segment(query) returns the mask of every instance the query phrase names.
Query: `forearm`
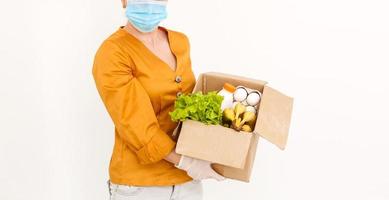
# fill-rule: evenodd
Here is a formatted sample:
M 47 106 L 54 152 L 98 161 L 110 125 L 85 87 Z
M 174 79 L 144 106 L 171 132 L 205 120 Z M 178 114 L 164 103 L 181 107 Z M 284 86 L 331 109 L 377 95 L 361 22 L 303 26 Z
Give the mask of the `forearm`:
M 177 165 L 179 162 L 181 158 L 181 155 L 176 153 L 174 149 L 172 152 L 167 155 L 164 159 L 169 162 L 174 163 L 172 164 Z

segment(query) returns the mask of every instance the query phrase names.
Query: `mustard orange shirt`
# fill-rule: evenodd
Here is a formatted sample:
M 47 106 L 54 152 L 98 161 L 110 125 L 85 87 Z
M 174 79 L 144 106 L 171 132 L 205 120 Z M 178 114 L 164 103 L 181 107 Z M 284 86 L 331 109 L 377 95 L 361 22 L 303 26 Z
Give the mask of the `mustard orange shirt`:
M 191 93 L 195 84 L 195 78 L 191 66 L 188 38 L 184 34 L 159 27 L 166 31 L 172 53 L 176 56 L 177 65 L 176 70 L 171 69 L 167 64 L 154 54 L 138 39 L 121 27 L 102 43 L 96 54 L 93 69 L 93 74 L 98 91 L 105 106 L 115 126 L 115 142 L 109 168 L 110 180 L 114 183 L 118 184 L 142 186 L 161 186 L 178 184 L 192 180 L 184 171 L 177 168 L 171 163 L 163 159 L 167 155 L 175 148 L 176 141 L 172 134 L 178 124 L 172 121 L 169 114 L 173 109 L 177 95 L 184 93 Z

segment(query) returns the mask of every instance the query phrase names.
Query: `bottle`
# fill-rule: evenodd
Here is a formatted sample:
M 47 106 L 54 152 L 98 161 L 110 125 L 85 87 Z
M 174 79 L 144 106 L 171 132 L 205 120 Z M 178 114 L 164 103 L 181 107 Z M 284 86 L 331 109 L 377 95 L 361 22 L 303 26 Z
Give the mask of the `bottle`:
M 218 93 L 218 95 L 220 95 L 224 97 L 223 101 L 222 102 L 221 107 L 222 111 L 226 108 L 232 108 L 233 102 L 233 93 L 234 93 L 236 88 L 232 85 L 228 83 L 225 83 L 223 87 Z

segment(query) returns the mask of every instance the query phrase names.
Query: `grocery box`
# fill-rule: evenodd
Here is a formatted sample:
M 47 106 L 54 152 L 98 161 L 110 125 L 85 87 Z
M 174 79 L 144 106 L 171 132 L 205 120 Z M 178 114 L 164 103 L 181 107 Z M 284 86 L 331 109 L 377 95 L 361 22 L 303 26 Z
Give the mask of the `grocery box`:
M 176 148 L 177 153 L 215 163 L 213 167 L 216 171 L 225 177 L 242 181 L 249 182 L 255 158 L 258 141 L 260 137 L 264 138 L 278 147 L 283 150 L 287 142 L 293 104 L 293 99 L 281 93 L 267 85 L 267 82 L 259 80 L 221 73 L 215 72 L 207 72 L 200 75 L 194 88 L 193 93 L 200 91 L 204 93 L 212 91 L 219 91 L 226 82 L 236 86 L 240 85 L 260 91 L 262 94 L 257 114 L 256 120 L 253 132 L 236 131 L 233 129 L 218 125 L 207 125 L 197 121 L 189 120 L 184 121 L 179 125 L 179 129 L 176 131 L 179 135 Z

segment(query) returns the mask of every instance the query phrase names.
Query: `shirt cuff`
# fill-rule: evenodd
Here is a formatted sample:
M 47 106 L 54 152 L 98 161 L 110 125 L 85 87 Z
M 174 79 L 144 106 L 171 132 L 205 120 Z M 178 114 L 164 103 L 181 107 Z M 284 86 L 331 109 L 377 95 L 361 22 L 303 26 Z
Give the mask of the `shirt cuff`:
M 140 162 L 140 164 L 149 164 L 157 162 L 165 158 L 174 148 L 176 144 L 166 133 L 161 130 L 158 130 L 148 143 L 139 150 L 136 153 L 137 156 Z

